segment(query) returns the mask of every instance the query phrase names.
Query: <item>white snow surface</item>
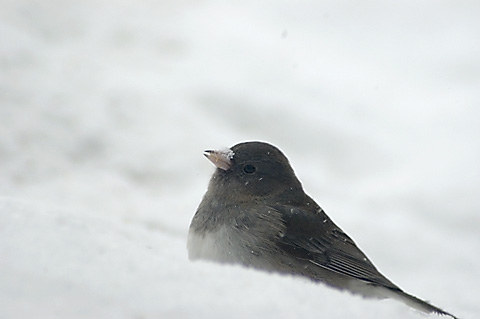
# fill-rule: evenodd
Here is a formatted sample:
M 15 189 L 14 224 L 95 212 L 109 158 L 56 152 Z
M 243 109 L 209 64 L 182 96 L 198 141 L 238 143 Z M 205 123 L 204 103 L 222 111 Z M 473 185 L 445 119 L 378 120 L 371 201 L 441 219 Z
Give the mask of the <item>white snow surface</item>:
M 271 142 L 285 152 L 306 190 L 357 243 L 384 274 L 407 291 L 464 318 L 480 318 L 480 74 L 480 1 L 248 1 L 116 1 L 2 0 L 0 10 L 0 318 L 422 318 L 426 316 L 395 301 L 368 300 L 298 278 L 205 262 L 189 262 L 185 245 L 189 224 L 214 168 L 201 154 L 206 149 L 229 147 L 241 141 L 258 140 Z

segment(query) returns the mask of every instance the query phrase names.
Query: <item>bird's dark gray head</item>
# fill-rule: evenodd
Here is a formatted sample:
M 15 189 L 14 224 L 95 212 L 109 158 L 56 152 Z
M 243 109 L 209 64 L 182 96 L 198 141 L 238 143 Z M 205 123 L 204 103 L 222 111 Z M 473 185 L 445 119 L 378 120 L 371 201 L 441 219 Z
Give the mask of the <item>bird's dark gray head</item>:
M 221 193 L 228 197 L 235 194 L 236 200 L 243 199 L 246 201 L 254 199 L 256 197 L 281 197 L 290 202 L 289 198 L 298 198 L 298 193 L 303 194 L 302 185 L 296 177 L 293 170 L 284 154 L 276 147 L 267 143 L 259 142 L 244 142 L 222 151 L 205 151 L 205 156 L 214 163 L 217 168 L 210 183 L 209 190 Z

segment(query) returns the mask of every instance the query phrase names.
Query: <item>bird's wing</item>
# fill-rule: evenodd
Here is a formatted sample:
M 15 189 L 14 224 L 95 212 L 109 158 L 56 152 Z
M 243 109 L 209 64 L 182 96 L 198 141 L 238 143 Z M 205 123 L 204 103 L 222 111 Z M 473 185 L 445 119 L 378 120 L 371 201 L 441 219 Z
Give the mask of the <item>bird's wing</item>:
M 376 285 L 387 287 L 395 290 L 399 288 L 381 274 L 367 257 L 356 245 L 352 239 L 333 223 L 320 207 L 312 203 L 312 211 L 297 207 L 287 206 L 277 206 L 272 208 L 281 213 L 286 226 L 286 230 L 284 234 L 280 236 L 278 244 L 279 248 L 298 259 L 302 260 L 331 271 Z

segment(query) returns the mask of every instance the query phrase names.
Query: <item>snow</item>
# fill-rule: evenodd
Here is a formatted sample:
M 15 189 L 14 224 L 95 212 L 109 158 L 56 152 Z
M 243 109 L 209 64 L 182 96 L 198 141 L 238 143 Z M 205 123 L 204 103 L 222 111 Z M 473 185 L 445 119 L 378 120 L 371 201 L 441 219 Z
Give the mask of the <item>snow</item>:
M 186 241 L 189 224 L 214 168 L 202 155 L 203 150 L 229 147 L 241 141 L 260 140 L 275 144 L 286 154 L 307 191 L 356 242 L 385 275 L 409 292 L 466 319 L 479 317 L 480 251 L 480 107 L 480 4 L 474 1 L 378 1 L 358 2 L 348 1 L 294 2 L 260 1 L 225 2 L 217 1 L 60 1 L 8 0 L 0 2 L 0 269 L 0 318 L 316 318 L 425 318 L 422 314 L 394 301 L 367 300 L 300 279 L 214 263 L 187 261 Z

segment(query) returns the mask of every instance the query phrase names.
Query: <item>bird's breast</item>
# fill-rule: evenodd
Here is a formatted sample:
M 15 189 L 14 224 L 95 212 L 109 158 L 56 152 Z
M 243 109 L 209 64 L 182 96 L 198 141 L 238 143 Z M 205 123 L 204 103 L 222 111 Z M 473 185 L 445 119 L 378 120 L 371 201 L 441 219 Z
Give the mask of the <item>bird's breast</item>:
M 251 249 L 248 249 L 243 240 L 239 236 L 237 231 L 226 226 L 222 226 L 215 230 L 202 233 L 200 233 L 191 228 L 188 237 L 187 246 L 190 260 L 202 259 L 205 260 L 210 260 L 222 263 L 242 263 L 244 264 L 251 259 L 255 252 Z

